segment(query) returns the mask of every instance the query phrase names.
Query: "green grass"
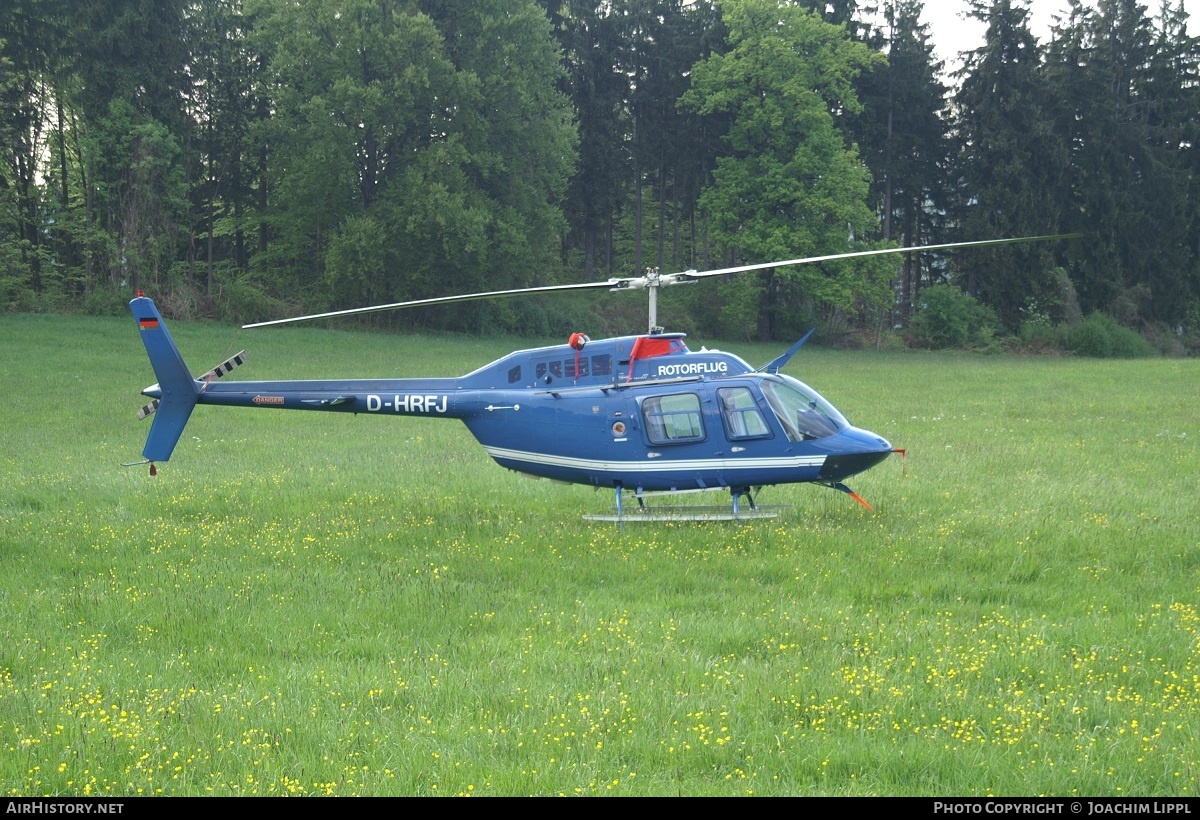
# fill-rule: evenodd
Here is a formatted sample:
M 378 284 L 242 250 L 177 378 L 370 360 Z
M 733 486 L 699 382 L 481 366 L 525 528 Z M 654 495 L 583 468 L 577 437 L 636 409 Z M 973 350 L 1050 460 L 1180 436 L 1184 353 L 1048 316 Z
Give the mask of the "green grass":
M 59 794 L 1194 795 L 1200 785 L 1200 432 L 1200 363 L 802 352 L 788 367 L 859 423 L 909 451 L 851 482 L 877 509 L 871 514 L 844 495 L 808 485 L 766 489 L 762 502 L 793 505 L 777 522 L 614 526 L 584 524 L 580 514 L 611 509 L 611 494 L 522 478 L 493 464 L 458 422 L 198 408 L 173 459 L 155 477 L 118 463 L 138 458 L 148 427 L 132 418 L 152 375 L 131 321 L 3 314 L 0 332 L 0 790 L 9 795 Z M 196 372 L 247 346 L 251 361 L 231 378 L 462 374 L 523 343 L 516 340 L 399 337 L 305 329 L 239 332 L 221 324 L 173 324 L 172 332 Z M 757 366 L 783 348 L 727 345 Z

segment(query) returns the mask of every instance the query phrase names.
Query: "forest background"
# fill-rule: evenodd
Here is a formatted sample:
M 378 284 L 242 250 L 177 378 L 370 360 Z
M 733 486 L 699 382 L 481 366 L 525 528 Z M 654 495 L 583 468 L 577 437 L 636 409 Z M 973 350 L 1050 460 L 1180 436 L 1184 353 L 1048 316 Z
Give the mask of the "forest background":
M 767 261 L 872 248 L 1077 232 L 1076 239 L 941 254 L 926 252 L 857 263 L 778 268 L 672 293 L 665 310 L 671 328 L 729 338 L 794 338 L 814 324 L 829 344 L 1067 350 L 1100 355 L 1187 354 L 1200 349 L 1200 201 L 1197 195 L 1200 43 L 1189 34 L 1181 0 L 1166 0 L 1152 12 L 1134 0 L 1075 1 L 1042 43 L 1030 31 L 1027 1 L 973 0 L 970 13 L 988 25 L 985 42 L 949 77 L 935 58 L 919 0 L 796 2 L 747 0 L 8 0 L 0 10 L 0 302 L 3 310 L 113 313 L 142 288 L 171 316 L 252 320 L 426 297 Z M 376 324 L 534 335 L 638 330 L 640 302 L 555 299 L 465 304 L 369 319 Z

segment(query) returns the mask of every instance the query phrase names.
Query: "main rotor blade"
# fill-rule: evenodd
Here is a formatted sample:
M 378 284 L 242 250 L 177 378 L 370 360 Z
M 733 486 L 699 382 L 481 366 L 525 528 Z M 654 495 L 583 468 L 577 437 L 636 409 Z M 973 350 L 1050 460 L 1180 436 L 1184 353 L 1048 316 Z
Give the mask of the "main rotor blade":
M 524 294 L 532 294 L 568 290 L 609 289 L 623 287 L 627 279 L 614 279 L 609 281 L 576 284 L 530 287 L 518 289 L 474 293 L 445 297 L 437 297 L 359 308 L 334 311 L 317 314 L 246 324 L 241 327 L 247 329 L 289 323 L 355 315 L 390 310 L 422 306 L 427 306 Z
M 887 248 L 827 255 L 764 263 L 760 263 L 700 272 L 690 271 L 676 275 L 682 278 L 693 279 L 787 266 L 825 262 L 892 254 L 999 245 L 1037 242 L 1081 237 L 1078 233 L 986 240 L 895 248 Z
M 651 291 L 653 315 L 653 295 L 659 287 L 690 282 L 702 278 L 780 267 L 903 253 L 1001 245 L 1076 238 L 1082 235 L 1076 233 L 951 243 L 897 248 L 886 248 L 760 263 L 699 272 L 693 270 L 661 275 L 652 270 L 644 276 L 614 278 L 600 282 L 542 286 L 429 298 L 245 324 L 241 328 L 246 329 L 423 306 L 430 306 L 485 299 L 554 292 L 604 289 L 615 290 L 634 290 L 647 289 Z

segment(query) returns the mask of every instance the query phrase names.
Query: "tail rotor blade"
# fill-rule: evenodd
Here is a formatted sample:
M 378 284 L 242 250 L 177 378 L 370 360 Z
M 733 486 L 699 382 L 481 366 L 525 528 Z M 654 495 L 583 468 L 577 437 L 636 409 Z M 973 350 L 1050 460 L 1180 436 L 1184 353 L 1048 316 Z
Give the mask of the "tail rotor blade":
M 247 352 L 243 350 L 226 360 L 198 378 L 198 381 L 207 382 L 213 379 L 222 377 L 247 361 Z
M 160 399 L 155 399 L 154 401 L 138 410 L 136 416 L 139 421 L 143 420 L 156 412 L 160 403 Z

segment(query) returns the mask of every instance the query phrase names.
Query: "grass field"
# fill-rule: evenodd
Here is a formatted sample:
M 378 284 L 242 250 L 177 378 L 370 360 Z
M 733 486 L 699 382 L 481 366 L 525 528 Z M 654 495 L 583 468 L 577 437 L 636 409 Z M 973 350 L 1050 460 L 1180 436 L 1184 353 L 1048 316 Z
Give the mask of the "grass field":
M 909 451 L 850 482 L 877 510 L 871 514 L 843 494 L 805 485 L 764 490 L 762 502 L 793 505 L 777 522 L 616 526 L 583 523 L 581 514 L 609 510 L 611 494 L 524 479 L 493 464 L 458 422 L 198 408 L 173 459 L 155 477 L 118 463 L 138 459 L 149 424 L 134 421 L 141 388 L 155 381 L 132 321 L 0 314 L 0 789 L 4 794 L 801 795 L 1196 795 L 1200 782 L 1200 361 L 1106 361 L 804 351 L 787 367 L 859 423 Z M 508 339 L 418 338 L 300 329 L 241 332 L 226 325 L 176 324 L 171 329 L 195 373 L 246 346 L 251 360 L 231 378 L 460 375 L 524 343 Z M 781 347 L 727 345 L 758 366 Z

